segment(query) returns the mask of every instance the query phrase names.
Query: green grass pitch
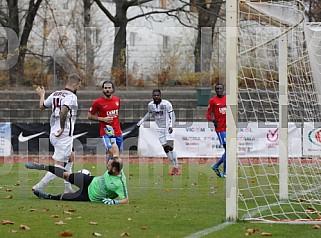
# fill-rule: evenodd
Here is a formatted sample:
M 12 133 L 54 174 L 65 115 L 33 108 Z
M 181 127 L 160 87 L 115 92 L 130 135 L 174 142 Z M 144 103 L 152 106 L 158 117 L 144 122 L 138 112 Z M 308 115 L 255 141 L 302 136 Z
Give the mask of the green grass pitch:
M 24 163 L 0 163 L 0 218 L 2 222 L 10 220 L 13 224 L 0 224 L 0 237 L 60 237 L 65 234 L 75 237 L 95 237 L 93 233 L 102 237 L 186 237 L 209 228 L 220 227 L 225 220 L 225 180 L 217 177 L 208 164 L 187 163 L 182 165 L 182 175 L 170 177 L 168 173 L 171 167 L 166 163 L 124 163 L 124 171 L 127 177 L 127 182 L 130 201 L 129 205 L 106 205 L 101 203 L 50 201 L 37 198 L 31 191 L 31 187 L 41 179 L 45 172 L 41 171 L 28 170 L 24 167 Z M 261 232 L 269 232 L 274 237 L 320 237 L 321 229 L 312 229 L 313 225 L 256 224 L 244 222 L 238 222 L 208 234 L 204 233 L 204 237 L 246 237 L 246 228 L 257 229 Z M 101 161 L 96 163 L 75 163 L 74 171 L 83 168 L 88 168 L 95 176 L 104 173 L 104 165 Z M 63 180 L 58 178 L 49 184 L 45 191 L 53 193 L 61 193 L 63 189 Z M 261 233 L 255 233 L 252 237 L 260 237 Z M 21 229 L 23 225 L 29 229 Z

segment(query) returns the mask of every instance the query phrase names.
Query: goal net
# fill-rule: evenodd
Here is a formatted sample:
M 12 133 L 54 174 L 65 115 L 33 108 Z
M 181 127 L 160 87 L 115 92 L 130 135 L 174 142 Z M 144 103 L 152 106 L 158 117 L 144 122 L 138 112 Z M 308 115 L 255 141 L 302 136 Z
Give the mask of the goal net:
M 278 1 L 240 1 L 238 9 L 238 54 L 237 58 L 238 70 L 238 131 L 237 135 L 238 185 L 238 212 L 237 217 L 242 220 L 251 220 L 269 222 L 321 222 L 321 125 L 320 121 L 321 69 L 321 23 L 308 24 L 304 20 L 304 7 L 300 2 Z M 285 167 L 280 165 L 281 160 L 279 148 L 282 143 L 279 139 L 280 126 L 280 118 L 288 122 Z M 286 85 L 280 85 L 280 74 L 285 73 Z M 280 180 L 285 174 L 286 180 Z

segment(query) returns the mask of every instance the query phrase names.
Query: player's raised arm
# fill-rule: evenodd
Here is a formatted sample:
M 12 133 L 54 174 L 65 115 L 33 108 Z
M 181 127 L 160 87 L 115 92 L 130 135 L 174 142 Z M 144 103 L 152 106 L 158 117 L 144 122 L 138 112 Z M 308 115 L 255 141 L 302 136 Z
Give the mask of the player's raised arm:
M 43 86 L 38 86 L 36 89 L 36 93 L 38 94 L 40 98 L 39 103 L 39 108 L 42 110 L 46 109 L 47 107 L 44 106 L 45 96 L 45 90 Z
M 137 127 L 140 127 L 148 118 L 149 120 L 150 114 L 150 112 L 147 112 L 143 118 L 137 123 Z

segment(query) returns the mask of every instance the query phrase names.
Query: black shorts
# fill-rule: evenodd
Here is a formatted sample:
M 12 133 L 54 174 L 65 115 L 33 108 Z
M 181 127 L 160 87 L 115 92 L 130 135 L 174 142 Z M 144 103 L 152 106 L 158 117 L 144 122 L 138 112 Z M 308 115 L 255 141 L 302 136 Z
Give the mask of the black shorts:
M 82 173 L 71 173 L 69 177 L 69 182 L 75 185 L 80 189 L 74 193 L 66 193 L 62 195 L 61 200 L 74 201 L 90 201 L 88 194 L 88 188 L 94 177 L 94 176 L 87 175 Z

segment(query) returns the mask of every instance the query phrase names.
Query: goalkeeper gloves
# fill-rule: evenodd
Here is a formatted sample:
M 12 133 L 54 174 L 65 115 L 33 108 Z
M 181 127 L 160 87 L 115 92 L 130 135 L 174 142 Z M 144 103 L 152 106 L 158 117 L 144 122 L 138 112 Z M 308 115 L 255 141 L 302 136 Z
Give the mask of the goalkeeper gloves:
M 115 200 L 107 198 L 102 198 L 102 202 L 105 204 L 111 205 L 115 204 L 119 204 L 120 203 L 119 200 Z
M 110 138 L 114 137 L 114 130 L 112 126 L 108 125 L 106 125 L 106 127 L 104 129 L 105 134 Z
M 214 127 L 216 128 L 218 124 L 218 121 L 217 120 L 213 120 Z

